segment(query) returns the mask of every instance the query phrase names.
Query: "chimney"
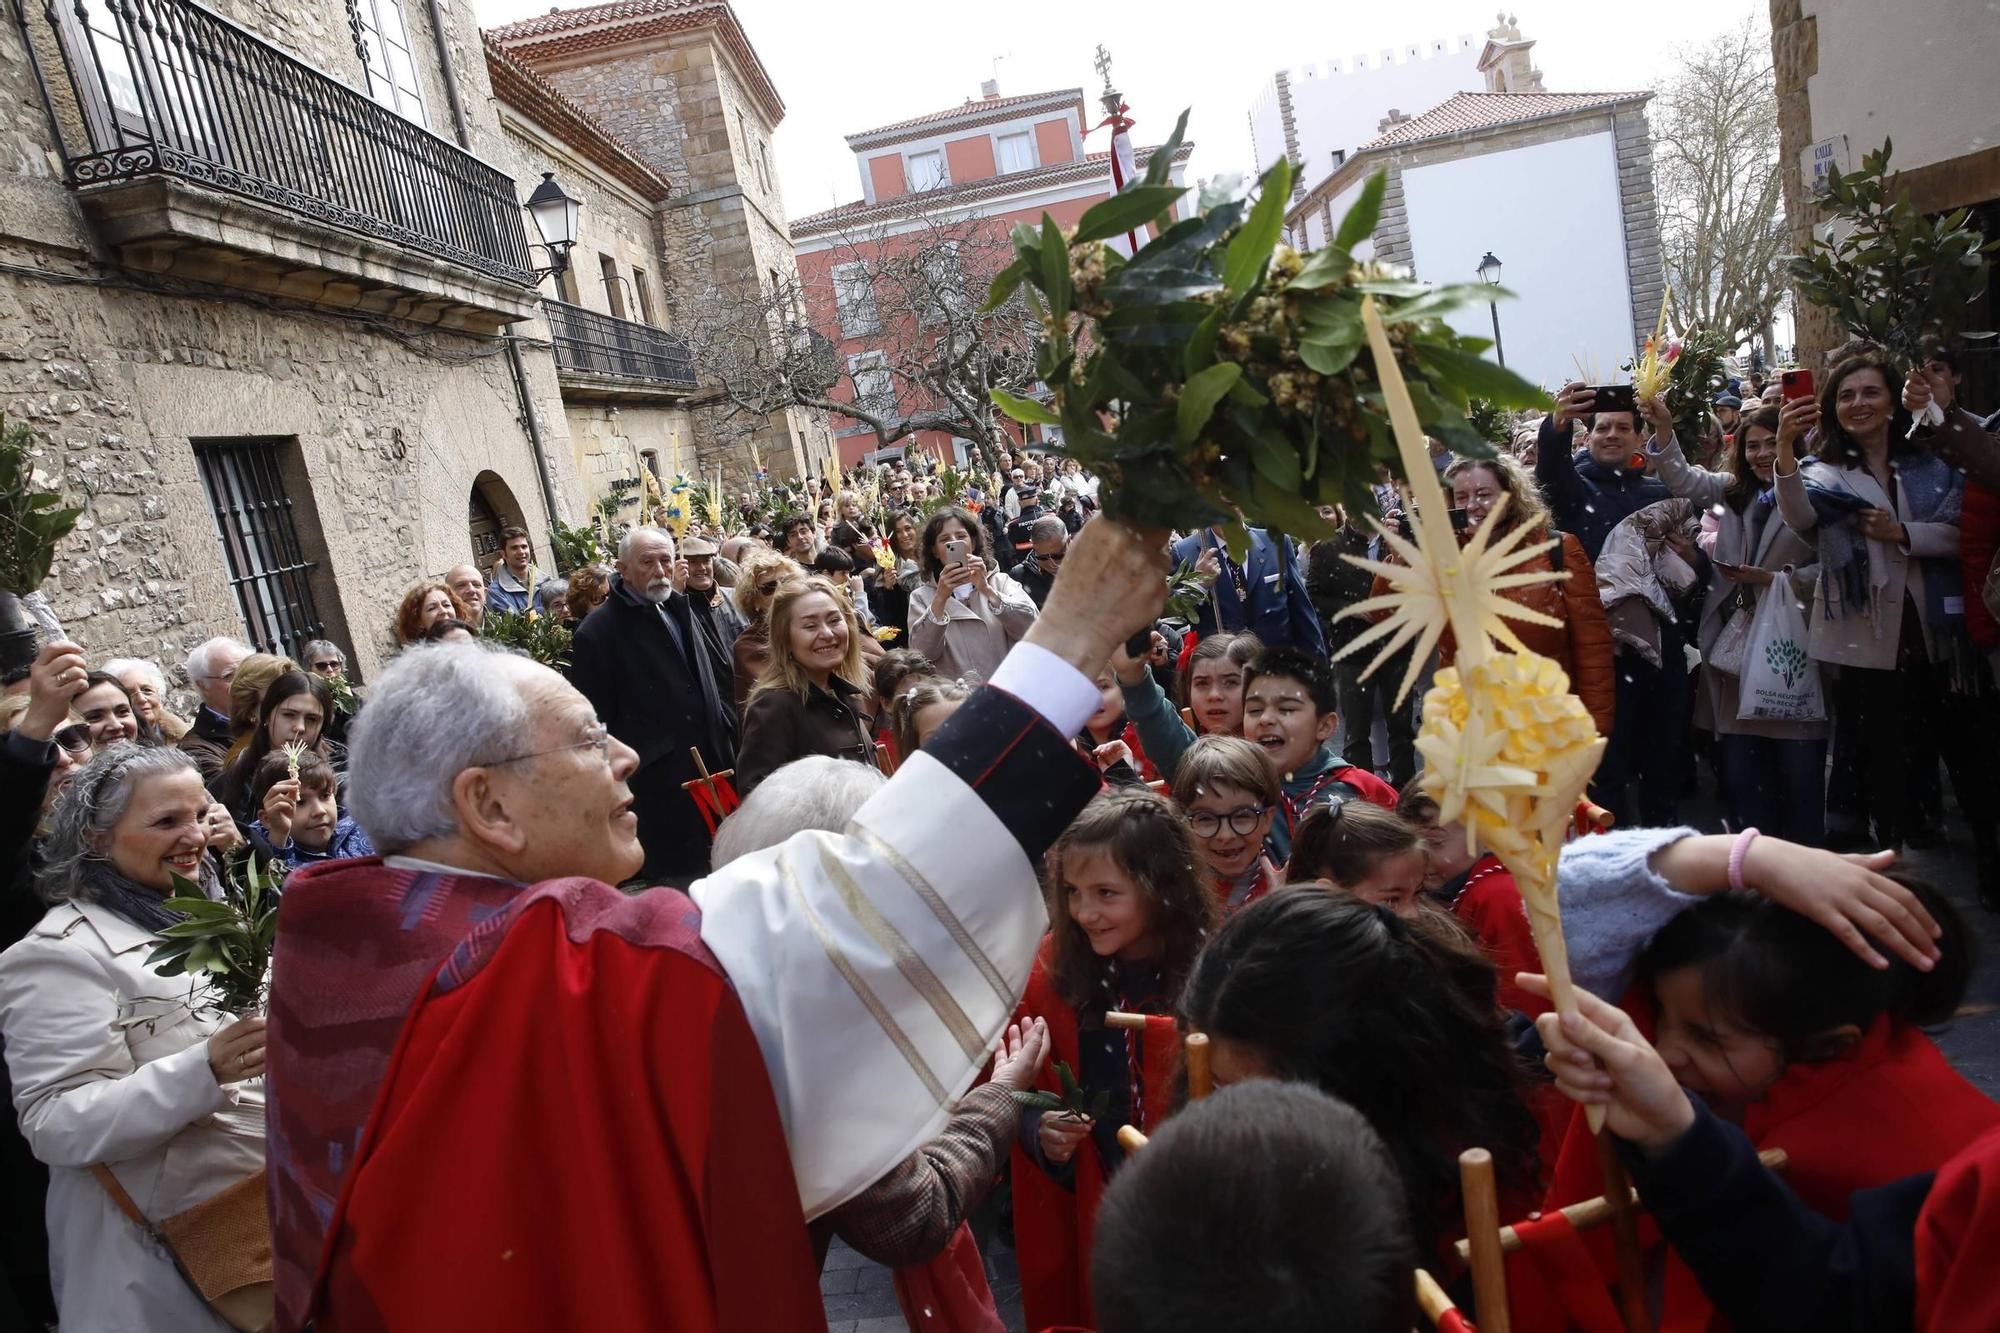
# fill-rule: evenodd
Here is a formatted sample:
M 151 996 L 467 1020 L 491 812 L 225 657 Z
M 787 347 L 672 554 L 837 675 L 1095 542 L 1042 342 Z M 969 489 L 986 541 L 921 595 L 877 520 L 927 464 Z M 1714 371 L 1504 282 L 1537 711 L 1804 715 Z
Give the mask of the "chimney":
M 1410 120 L 1410 116 L 1395 108 L 1391 108 L 1386 115 L 1378 123 L 1378 133 L 1386 132 L 1395 126 Z
M 1000 96 L 999 87 L 996 78 L 982 81 L 981 88 L 983 100 L 997 100 Z

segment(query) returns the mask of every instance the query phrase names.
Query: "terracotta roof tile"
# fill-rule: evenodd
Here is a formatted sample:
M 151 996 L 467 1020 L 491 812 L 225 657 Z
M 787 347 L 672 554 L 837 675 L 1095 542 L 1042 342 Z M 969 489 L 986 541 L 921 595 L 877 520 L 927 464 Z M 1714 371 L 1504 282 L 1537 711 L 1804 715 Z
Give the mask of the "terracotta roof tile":
M 1588 110 L 1651 97 L 1645 92 L 1567 93 L 1527 93 L 1461 92 L 1431 110 L 1395 126 L 1357 148 L 1356 153 L 1398 146 L 1461 133 L 1497 128 L 1572 111 Z
M 1017 107 L 1030 103 L 1064 99 L 1081 103 L 1083 95 L 1081 87 L 987 99 L 974 99 L 957 106 L 861 131 L 845 137 L 851 142 L 876 136 L 944 122 L 972 114 L 980 114 Z
M 1015 193 L 1038 190 L 1075 181 L 1104 179 L 1108 187 L 1109 152 L 1096 152 L 1070 162 L 997 176 L 932 191 L 906 194 L 872 204 L 860 199 L 791 221 L 793 240 L 836 231 L 844 226 L 918 215 L 938 207 L 953 207 Z M 1148 163 L 1157 147 L 1145 147 L 1134 150 L 1137 164 Z M 1175 154 L 1176 162 L 1187 162 L 1195 145 L 1185 142 Z
M 709 26 L 717 29 L 723 47 L 735 58 L 761 108 L 774 127 L 785 115 L 784 103 L 726 0 L 613 0 L 609 3 L 563 10 L 484 30 L 518 60 L 532 68 L 576 54 L 658 35 Z

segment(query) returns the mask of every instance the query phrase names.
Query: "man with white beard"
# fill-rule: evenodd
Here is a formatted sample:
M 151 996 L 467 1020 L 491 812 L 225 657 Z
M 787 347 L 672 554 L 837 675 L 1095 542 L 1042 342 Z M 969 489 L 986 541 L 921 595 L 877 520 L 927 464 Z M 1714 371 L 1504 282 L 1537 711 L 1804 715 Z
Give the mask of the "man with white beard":
M 709 832 L 682 784 L 699 776 L 689 750 L 696 749 L 711 772 L 733 768 L 739 725 L 732 698 L 733 665 L 695 625 L 686 594 L 688 563 L 677 558 L 673 535 L 656 527 L 637 527 L 622 538 L 607 597 L 576 629 L 570 678 L 614 737 L 638 752 L 639 767 L 629 781 L 646 858 L 640 878 L 685 887 L 708 868 Z

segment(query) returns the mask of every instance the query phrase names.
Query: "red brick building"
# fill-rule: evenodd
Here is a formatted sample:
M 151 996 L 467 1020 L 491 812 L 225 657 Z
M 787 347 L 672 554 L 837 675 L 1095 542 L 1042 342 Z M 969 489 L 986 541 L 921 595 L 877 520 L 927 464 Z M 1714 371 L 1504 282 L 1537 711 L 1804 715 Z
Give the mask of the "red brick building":
M 978 254 L 994 258 L 963 274 L 969 290 L 982 292 L 991 273 L 969 271 L 1006 262 L 999 242 L 1018 221 L 1037 225 L 1045 212 L 1066 227 L 1111 192 L 1109 130 L 1090 131 L 1095 121 L 1080 87 L 1004 98 L 990 81 L 977 101 L 846 136 L 854 155 L 863 197 L 791 223 L 808 322 L 835 344 L 848 374 L 834 397 L 907 393 L 884 368 L 892 349 L 921 334 L 919 315 L 880 299 L 871 286 L 876 259 L 901 247 L 921 248 L 945 227 L 979 234 Z M 930 430 L 883 452 L 872 428 L 835 417 L 842 467 L 913 445 L 951 459 L 953 436 Z M 1191 144 L 1177 152 L 1171 180 L 1180 185 Z M 1153 150 L 1142 147 L 1135 154 L 1142 170 Z M 904 413 L 918 405 L 899 401 Z

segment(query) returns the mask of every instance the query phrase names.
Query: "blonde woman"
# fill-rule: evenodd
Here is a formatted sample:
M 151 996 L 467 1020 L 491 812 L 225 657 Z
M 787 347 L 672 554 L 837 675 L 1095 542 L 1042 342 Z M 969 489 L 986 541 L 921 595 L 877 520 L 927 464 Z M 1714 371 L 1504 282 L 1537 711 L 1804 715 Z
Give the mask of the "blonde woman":
M 812 754 L 873 764 L 874 752 L 869 716 L 863 711 L 871 693 L 858 682 L 865 679 L 861 649 L 862 632 L 852 607 L 829 579 L 816 575 L 778 587 L 768 610 L 770 656 L 744 710 L 736 764 L 736 783 L 744 797 L 779 767 Z
M 734 678 L 734 702 L 740 714 L 770 657 L 767 614 L 775 594 L 783 584 L 806 577 L 805 569 L 793 560 L 768 548 L 758 547 L 746 555 L 733 593 L 745 625 L 733 644 Z

